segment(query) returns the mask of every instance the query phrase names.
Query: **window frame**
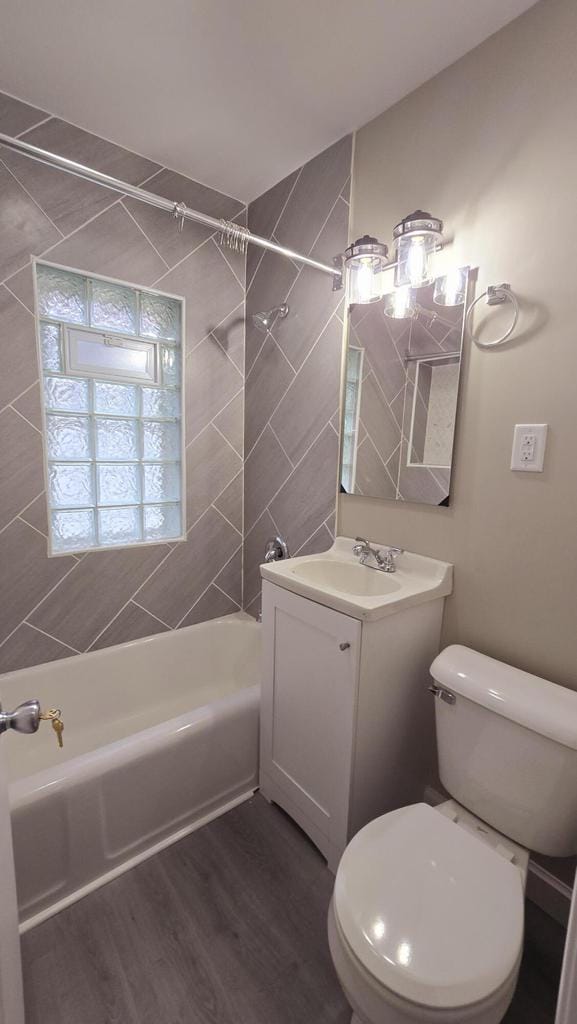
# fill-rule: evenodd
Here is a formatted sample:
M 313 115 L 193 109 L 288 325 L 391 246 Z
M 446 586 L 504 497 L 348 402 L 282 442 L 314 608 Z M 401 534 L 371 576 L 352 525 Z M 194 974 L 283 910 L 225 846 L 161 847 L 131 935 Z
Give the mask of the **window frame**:
M 186 477 L 186 369 L 186 300 L 184 296 L 106 275 L 61 264 L 39 257 L 33 257 L 31 263 L 33 282 L 35 328 L 41 411 L 43 477 L 47 515 L 47 557 L 52 558 L 78 556 L 105 551 L 123 551 L 145 547 L 180 543 L 187 540 Z M 165 539 L 143 540 L 119 544 L 96 544 L 91 547 L 72 548 L 65 550 L 54 550 L 52 539 L 51 512 L 60 510 L 51 508 L 49 497 L 49 469 L 47 415 L 54 415 L 53 411 L 47 409 L 44 394 L 44 377 L 53 375 L 53 371 L 44 369 L 40 326 L 42 321 L 62 325 L 62 354 L 65 359 L 66 334 L 67 328 L 86 330 L 121 340 L 149 342 L 157 347 L 156 360 L 160 356 L 159 344 L 164 344 L 180 350 L 180 492 L 181 532 L 179 536 Z M 110 329 L 94 328 L 87 325 L 68 323 L 39 313 L 37 270 L 41 265 L 83 277 L 178 301 L 181 311 L 179 343 L 166 339 L 151 339 Z M 137 381 L 87 373 L 80 374 L 66 369 L 62 376 L 70 376 L 85 380 L 90 384 L 97 380 L 104 382 L 158 388 L 160 384 L 141 380 Z M 65 460 L 69 465 L 88 464 L 95 467 L 97 463 L 92 460 Z M 143 507 L 145 503 L 141 500 L 137 506 L 119 504 L 112 507 Z M 91 508 L 96 519 L 100 507 L 97 503 Z M 134 418 L 141 424 L 144 418 L 140 415 Z M 134 464 L 142 465 L 141 458 Z M 92 417 L 94 413 L 80 414 Z M 167 505 L 176 504 L 168 500 Z M 147 504 L 164 504 L 155 502 Z

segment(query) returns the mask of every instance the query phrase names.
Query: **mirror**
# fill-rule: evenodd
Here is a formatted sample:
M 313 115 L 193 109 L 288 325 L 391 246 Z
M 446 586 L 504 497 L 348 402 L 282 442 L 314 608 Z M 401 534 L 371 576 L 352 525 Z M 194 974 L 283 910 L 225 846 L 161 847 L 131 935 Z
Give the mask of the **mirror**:
M 388 499 L 442 505 L 449 505 L 451 473 L 469 269 L 461 270 L 465 286 L 458 305 L 438 305 L 433 296 L 447 297 L 446 278 L 439 278 L 432 284 L 413 293 L 415 301 L 410 316 L 398 319 L 385 315 L 384 309 L 394 310 L 393 293 L 369 304 L 350 305 L 349 310 L 341 427 L 341 492 Z

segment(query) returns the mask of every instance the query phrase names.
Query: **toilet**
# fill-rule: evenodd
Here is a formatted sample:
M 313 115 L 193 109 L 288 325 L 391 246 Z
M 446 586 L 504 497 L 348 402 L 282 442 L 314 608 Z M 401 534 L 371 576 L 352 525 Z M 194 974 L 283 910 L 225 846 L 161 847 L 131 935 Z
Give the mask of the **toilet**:
M 328 921 L 329 946 L 339 980 L 353 1012 L 352 1024 L 498 1024 L 505 1015 L 515 989 L 523 949 L 524 893 L 530 849 L 559 858 L 577 853 L 577 693 L 455 644 L 442 652 L 431 665 L 440 779 L 452 798 L 434 808 L 423 802 L 391 811 L 362 828 L 347 845 L 338 867 Z

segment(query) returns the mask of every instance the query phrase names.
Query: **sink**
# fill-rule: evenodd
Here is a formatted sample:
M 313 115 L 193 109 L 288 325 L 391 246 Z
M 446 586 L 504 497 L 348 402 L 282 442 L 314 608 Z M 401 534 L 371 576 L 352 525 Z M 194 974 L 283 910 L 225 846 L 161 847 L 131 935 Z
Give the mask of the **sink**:
M 261 565 L 261 575 L 263 579 L 305 597 L 359 619 L 371 620 L 395 613 L 404 608 L 449 595 L 452 590 L 452 564 L 411 552 L 403 552 L 396 560 L 396 573 L 385 573 L 368 565 L 362 565 L 353 554 L 354 538 L 337 537 L 329 551 L 319 554 L 297 557 Z M 386 543 L 373 542 L 374 547 L 387 547 Z
M 386 595 L 399 590 L 400 585 L 394 578 L 393 574 L 387 574 L 359 564 L 352 564 L 334 559 L 312 559 L 302 561 L 291 570 L 296 578 L 315 584 L 331 588 L 337 592 L 359 596 L 375 596 Z

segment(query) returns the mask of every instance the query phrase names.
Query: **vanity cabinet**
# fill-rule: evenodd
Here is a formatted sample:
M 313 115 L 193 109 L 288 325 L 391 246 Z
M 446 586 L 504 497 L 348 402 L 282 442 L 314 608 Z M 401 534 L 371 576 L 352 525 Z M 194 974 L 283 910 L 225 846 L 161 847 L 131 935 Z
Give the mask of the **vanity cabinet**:
M 265 579 L 263 583 L 263 659 L 260 784 L 263 795 L 281 806 L 313 840 L 334 871 L 349 839 L 369 820 L 392 809 L 421 800 L 434 762 L 434 727 L 433 702 L 428 692 L 430 664 L 438 652 L 443 602 L 442 597 L 399 610 L 373 621 L 364 621 L 294 593 Z

